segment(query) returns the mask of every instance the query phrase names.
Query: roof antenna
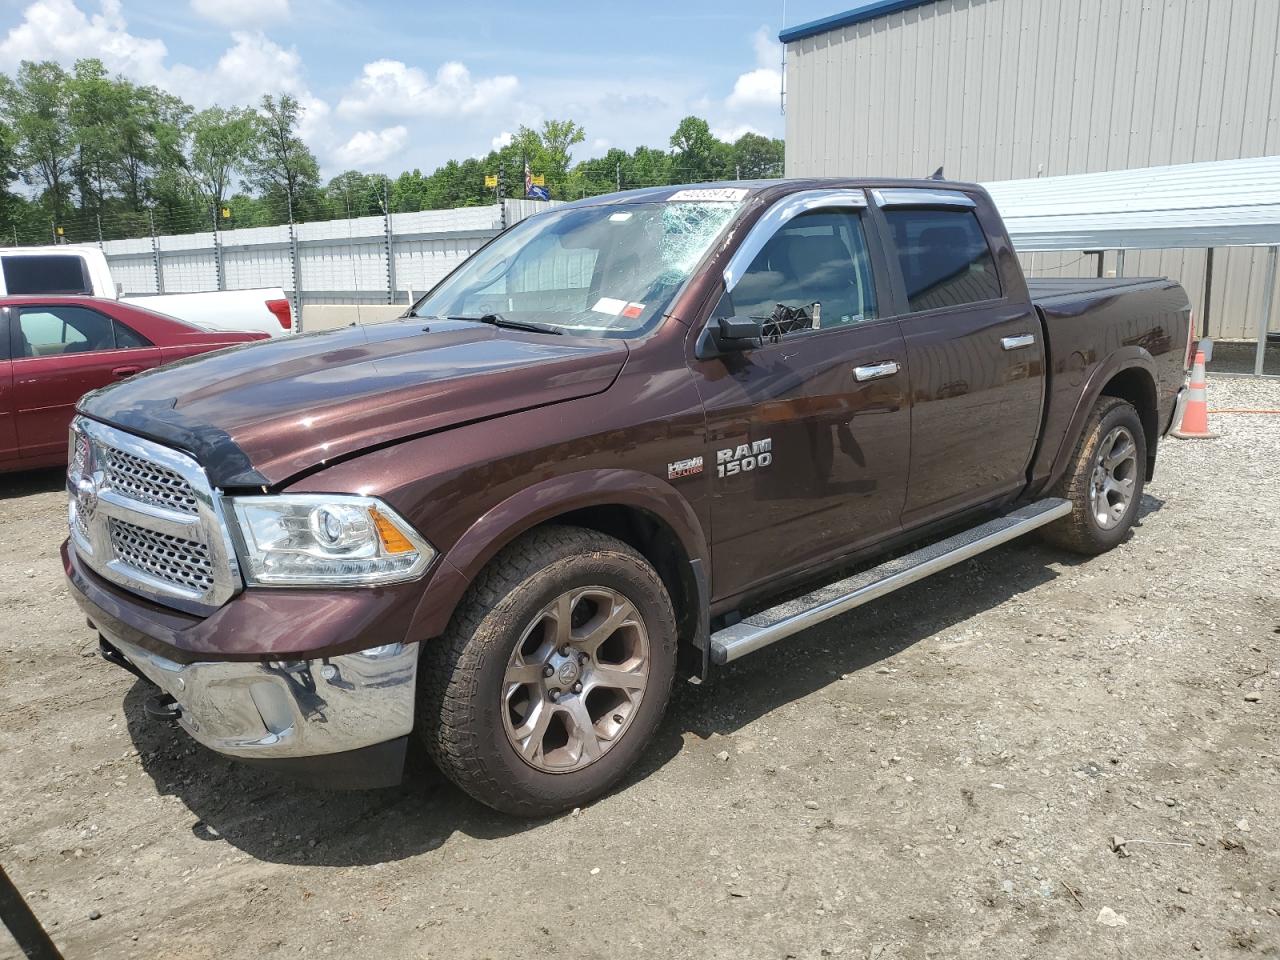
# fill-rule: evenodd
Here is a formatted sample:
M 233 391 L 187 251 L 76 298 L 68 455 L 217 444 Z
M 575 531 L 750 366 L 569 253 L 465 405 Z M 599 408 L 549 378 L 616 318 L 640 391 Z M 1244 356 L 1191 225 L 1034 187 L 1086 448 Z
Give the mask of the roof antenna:
M 928 179 L 935 180 L 944 180 L 945 178 L 943 170 L 943 166 L 939 166 Z

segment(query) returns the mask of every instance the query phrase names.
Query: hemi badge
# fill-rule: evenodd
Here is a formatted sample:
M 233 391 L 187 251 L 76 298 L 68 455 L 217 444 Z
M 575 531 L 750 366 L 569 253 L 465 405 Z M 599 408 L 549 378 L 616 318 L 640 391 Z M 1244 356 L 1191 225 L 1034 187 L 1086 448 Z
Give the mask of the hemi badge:
M 697 456 L 668 464 L 668 479 L 671 480 L 699 474 L 703 471 L 703 456 Z

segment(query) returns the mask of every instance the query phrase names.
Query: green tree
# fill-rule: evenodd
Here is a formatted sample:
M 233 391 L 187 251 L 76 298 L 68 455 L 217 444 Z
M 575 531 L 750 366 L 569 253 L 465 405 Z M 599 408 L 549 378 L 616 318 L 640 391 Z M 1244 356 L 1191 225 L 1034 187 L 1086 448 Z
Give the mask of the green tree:
M 267 95 L 262 98 L 259 111 L 255 116 L 256 134 L 254 148 L 248 163 L 249 180 L 265 195 L 283 195 L 296 208 L 306 208 L 323 202 L 319 190 L 319 172 L 316 158 L 297 133 L 302 110 L 296 99 L 289 94 L 282 94 L 277 98 Z
M 117 130 L 118 187 L 130 210 L 139 211 L 157 196 L 159 180 L 178 174 L 184 168 L 183 144 L 192 113 L 191 107 L 179 98 L 153 87 L 141 87 L 126 83 L 127 99 L 120 114 Z
M 14 241 L 14 232 L 20 220 L 24 219 L 27 205 L 24 199 L 9 189 L 19 178 L 16 153 L 17 141 L 16 134 L 11 124 L 0 116 L 0 230 L 0 246 Z M 8 78 L 0 74 L 0 103 L 7 102 L 8 89 L 10 85 Z
M 114 176 L 119 167 L 119 120 L 128 103 L 128 94 L 110 79 L 101 61 L 96 59 L 78 60 L 65 84 L 66 108 L 73 148 L 70 175 L 76 186 L 81 210 L 100 214 L 105 199 L 115 187 Z
M 14 82 L 6 86 L 4 108 L 11 119 L 15 140 L 15 160 L 24 182 L 42 187 L 51 212 L 57 217 L 69 207 L 71 187 L 70 173 L 74 157 L 75 145 L 69 117 L 67 89 L 69 78 L 65 70 L 51 61 L 36 63 L 24 60 L 20 65 Z
M 670 139 L 670 145 L 675 153 L 674 161 L 675 171 L 679 179 L 689 182 L 707 181 L 725 176 L 726 146 L 712 134 L 707 121 L 692 115 L 681 120 Z
M 366 174 L 350 169 L 332 178 L 326 186 L 324 192 L 335 217 L 357 217 L 383 214 L 384 198 L 389 185 L 386 176 L 379 174 Z M 393 204 L 392 210 L 400 209 Z
M 779 139 L 771 139 L 758 134 L 749 132 L 741 136 L 732 146 L 732 158 L 737 176 L 746 179 L 758 179 L 782 176 L 784 149 L 783 141 Z
M 254 157 L 258 146 L 259 124 L 252 111 L 245 109 L 227 109 L 215 106 L 196 113 L 187 126 L 190 145 L 186 165 L 187 175 L 199 198 L 213 210 L 225 206 L 238 175 Z

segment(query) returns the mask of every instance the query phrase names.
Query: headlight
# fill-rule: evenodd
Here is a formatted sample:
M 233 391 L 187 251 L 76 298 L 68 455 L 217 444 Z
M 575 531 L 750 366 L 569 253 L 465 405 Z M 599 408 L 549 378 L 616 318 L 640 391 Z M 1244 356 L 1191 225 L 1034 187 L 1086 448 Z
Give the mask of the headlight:
M 322 494 L 236 497 L 230 499 L 239 532 L 242 573 L 247 583 L 262 585 L 367 585 L 403 581 L 417 577 L 431 562 L 437 552 L 400 517 L 377 498 Z

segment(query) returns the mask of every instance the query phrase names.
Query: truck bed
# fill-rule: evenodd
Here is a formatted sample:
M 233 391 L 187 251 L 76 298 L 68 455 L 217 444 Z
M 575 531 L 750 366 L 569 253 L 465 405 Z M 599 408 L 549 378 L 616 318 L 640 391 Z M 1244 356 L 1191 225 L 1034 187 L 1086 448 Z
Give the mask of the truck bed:
M 1124 278 L 1078 278 L 1056 277 L 1033 278 L 1027 277 L 1026 282 L 1031 300 L 1040 305 L 1068 299 L 1078 299 L 1082 296 L 1097 298 L 1126 292 L 1151 284 L 1168 284 L 1167 278 L 1146 277 Z

